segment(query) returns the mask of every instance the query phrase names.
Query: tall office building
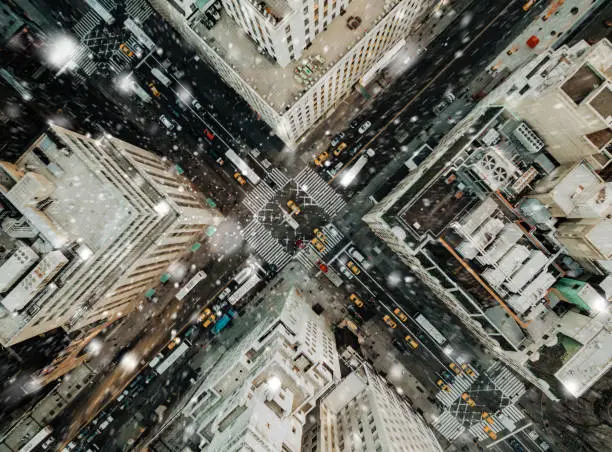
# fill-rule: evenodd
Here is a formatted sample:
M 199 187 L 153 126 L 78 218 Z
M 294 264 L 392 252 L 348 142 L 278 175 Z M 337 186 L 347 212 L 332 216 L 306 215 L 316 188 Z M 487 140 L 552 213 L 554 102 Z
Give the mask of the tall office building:
M 244 0 L 223 0 L 224 11 L 219 21 L 213 25 L 197 12 L 185 17 L 185 4 L 178 5 L 168 0 L 152 0 L 152 4 L 195 48 L 233 89 L 237 91 L 261 116 L 287 144 L 293 145 L 340 102 L 368 72 L 379 69 L 385 56 L 397 50 L 420 17 L 430 10 L 431 0 L 294 0 L 256 1 Z
M 120 318 L 136 308 L 146 291 L 167 268 L 200 236 L 207 225 L 216 224 L 222 219 L 217 212 L 204 206 L 185 178 L 178 175 L 175 167 L 156 155 L 110 136 L 95 139 L 52 125 L 48 131 L 37 139 L 15 163 L 0 162 L 0 315 L 0 344 L 8 346 L 60 327 L 70 331 L 98 325 Z
M 310 438 L 311 450 L 319 452 L 338 452 L 359 450 L 376 452 L 391 451 L 403 451 L 407 452 L 420 451 L 434 452 L 442 450 L 433 433 L 422 417 L 418 415 L 405 399 L 367 364 L 363 365 L 344 378 L 336 387 L 321 400 L 319 409 L 320 416 L 316 441 Z
M 318 398 L 340 379 L 340 367 L 333 334 L 329 325 L 315 313 L 296 290 L 292 289 L 287 293 L 277 295 L 266 301 L 265 307 L 249 314 L 250 319 L 257 318 L 257 323 L 239 342 L 229 347 L 218 361 L 206 368 L 212 369 L 191 398 L 191 402 L 183 412 L 194 427 L 195 439 L 190 440 L 190 446 L 209 451 L 299 451 L 303 426 L 307 416 L 316 404 Z
M 517 114 L 539 131 L 547 146 L 548 151 L 559 163 L 570 163 L 584 158 L 596 171 L 605 168 L 612 159 L 610 148 L 612 141 L 612 45 L 609 40 L 604 39 L 591 46 L 583 41 L 571 47 L 564 46 L 556 50 L 549 50 L 511 76 L 508 90 L 503 101 Z

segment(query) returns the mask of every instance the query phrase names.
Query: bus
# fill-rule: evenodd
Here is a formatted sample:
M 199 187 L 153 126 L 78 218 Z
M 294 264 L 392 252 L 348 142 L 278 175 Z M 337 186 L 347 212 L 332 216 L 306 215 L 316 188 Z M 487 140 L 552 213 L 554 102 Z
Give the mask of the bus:
M 176 297 L 177 300 L 181 301 L 198 283 L 207 277 L 207 274 L 203 271 L 197 272 L 183 288 L 177 292 Z
M 448 341 L 429 321 L 426 317 L 421 314 L 418 314 L 415 319 L 417 323 L 421 326 L 422 329 L 426 332 L 440 345 L 442 345 Z
M 176 347 L 176 348 L 167 358 L 154 368 L 157 373 L 161 375 L 178 360 L 181 356 L 185 354 L 189 347 L 184 341 Z
M 225 155 L 236 167 L 240 173 L 249 179 L 254 186 L 259 183 L 261 179 L 248 165 L 245 161 L 236 154 L 232 149 L 228 149 Z
M 253 274 L 243 283 L 228 299 L 229 303 L 233 305 L 236 303 L 251 290 L 261 281 L 257 274 Z
M 29 452 L 37 448 L 46 438 L 50 436 L 54 429 L 50 426 L 46 426 L 30 439 L 23 447 L 18 450 L 21 452 Z

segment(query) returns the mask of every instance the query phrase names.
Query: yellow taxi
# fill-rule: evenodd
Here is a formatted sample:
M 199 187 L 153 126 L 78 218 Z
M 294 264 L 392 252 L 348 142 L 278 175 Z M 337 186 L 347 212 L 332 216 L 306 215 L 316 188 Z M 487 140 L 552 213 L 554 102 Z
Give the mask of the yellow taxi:
M 213 313 L 213 315 L 211 315 L 204 321 L 202 325 L 204 328 L 208 328 L 212 323 L 213 325 L 216 319 L 216 317 Z
M 158 91 L 154 83 L 153 82 L 149 82 L 148 85 L 151 92 L 155 97 L 160 97 L 161 93 Z
M 237 171 L 234 175 L 234 179 L 241 185 L 245 185 L 246 183 L 246 181 L 242 175 L 238 172 Z
M 359 275 L 361 271 L 354 262 L 350 261 L 348 261 L 346 265 L 351 271 L 354 275 Z
M 203 320 L 212 314 L 212 311 L 208 308 L 207 308 L 203 310 L 198 317 L 198 321 L 205 321 Z
M 474 407 L 475 405 L 475 401 L 471 398 L 467 392 L 464 392 L 461 397 L 470 407 Z
M 396 322 L 388 315 L 385 315 L 383 318 L 384 321 L 390 328 L 395 329 L 397 326 Z
M 485 420 L 488 424 L 492 425 L 494 424 L 494 420 L 492 416 L 487 412 L 483 412 L 481 416 L 483 420 Z
M 325 161 L 327 161 L 329 157 L 329 153 L 326 151 L 322 151 L 316 158 L 315 156 L 314 162 L 317 166 L 321 166 L 323 165 Z
M 408 320 L 408 316 L 404 313 L 398 308 L 397 307 L 394 311 L 394 313 L 402 322 L 406 322 Z
M 172 340 L 169 344 L 167 348 L 170 350 L 174 349 L 181 341 L 182 340 L 178 337 L 176 337 L 172 339 Z
M 313 231 L 315 235 L 319 240 L 323 242 L 326 240 L 326 236 L 325 235 L 319 228 L 315 228 Z
M 129 57 L 133 57 L 134 56 L 134 52 L 128 47 L 126 43 L 122 43 L 119 47 L 122 52 L 127 56 Z
M 405 340 L 413 349 L 417 349 L 419 345 L 418 344 L 410 335 L 406 335 L 408 336 L 405 336 Z
M 439 379 L 436 383 L 441 389 L 442 390 L 446 392 L 450 392 L 450 389 L 445 383 L 442 379 Z
M 364 305 L 364 303 L 356 294 L 352 293 L 349 298 L 357 307 L 362 308 Z
M 464 363 L 461 367 L 469 377 L 475 377 L 475 374 L 471 367 L 470 367 L 468 363 Z
M 492 430 L 490 426 L 486 425 L 488 426 L 484 426 L 483 429 L 492 440 L 496 440 L 497 438 L 497 437 L 496 433 Z
M 334 156 L 339 156 L 347 146 L 347 144 L 343 142 L 341 142 L 334 150 L 333 152 Z
M 325 247 L 325 246 L 320 240 L 315 237 L 315 238 L 312 239 L 311 242 L 320 253 L 324 252 L 326 248 Z
M 301 208 L 292 200 L 287 201 L 287 205 L 290 209 L 291 211 L 297 215 L 301 212 Z
M 456 374 L 459 375 L 463 372 L 462 371 L 457 364 L 453 362 L 449 364 L 449 368 Z

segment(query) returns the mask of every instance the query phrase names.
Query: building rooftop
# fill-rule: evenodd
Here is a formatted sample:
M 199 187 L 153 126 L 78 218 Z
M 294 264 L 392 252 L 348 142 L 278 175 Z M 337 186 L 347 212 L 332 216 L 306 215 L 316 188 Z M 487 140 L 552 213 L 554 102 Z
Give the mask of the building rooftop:
M 608 86 L 602 89 L 591 101 L 590 104 L 597 112 L 601 117 L 609 123 L 612 123 L 612 89 Z
M 578 105 L 603 83 L 606 81 L 586 63 L 571 77 L 561 86 L 561 89 Z
M 311 65 L 314 73 L 312 81 L 314 82 L 324 74 L 329 66 L 334 64 L 346 54 L 385 14 L 389 1 L 352 0 L 349 5 L 344 16 L 337 17 L 324 32 L 320 33 L 308 48 L 304 50 L 301 59 L 283 67 L 271 59 L 269 55 L 260 53 L 257 43 L 245 34 L 224 11 L 221 20 L 209 31 L 203 24 L 194 24 L 195 31 L 264 99 L 280 114 L 284 113 L 308 88 L 295 73 L 296 69 L 316 56 L 324 58 L 324 65 L 317 70 Z M 351 16 L 359 16 L 363 21 L 356 30 L 350 30 L 346 24 L 346 19 Z M 275 0 L 274 3 L 280 2 L 286 3 L 282 0 Z

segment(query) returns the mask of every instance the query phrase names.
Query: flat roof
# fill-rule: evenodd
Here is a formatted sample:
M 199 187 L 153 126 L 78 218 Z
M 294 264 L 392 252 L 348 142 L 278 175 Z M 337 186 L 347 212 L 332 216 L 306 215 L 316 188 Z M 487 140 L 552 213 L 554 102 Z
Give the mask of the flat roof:
M 309 88 L 294 77 L 296 68 L 303 65 L 306 59 L 319 55 L 325 59 L 325 63 L 321 69 L 314 71 L 314 81 L 318 80 L 328 66 L 334 64 L 346 54 L 378 22 L 378 16 L 385 17 L 385 1 L 353 0 L 348 6 L 344 15 L 336 17 L 328 26 L 326 30 L 319 34 L 308 48 L 304 50 L 299 61 L 294 61 L 283 68 L 267 54 L 263 55 L 258 51 L 258 44 L 254 41 L 223 11 L 221 18 L 210 31 L 200 22 L 193 27 L 197 34 L 203 38 L 256 92 L 280 114 L 284 113 L 287 106 L 291 106 Z M 359 16 L 363 21 L 356 30 L 350 30 L 345 23 L 350 16 Z
M 612 118 L 612 89 L 608 86 L 602 89 L 590 102 L 591 107 L 595 109 L 600 116 L 605 120 L 609 122 Z M 609 131 L 611 129 L 604 129 Z
M 609 370 L 612 364 L 612 332 L 603 327 L 594 337 L 555 373 L 555 377 L 564 385 L 569 392 L 576 397 L 580 397 L 602 376 Z
M 560 88 L 578 105 L 586 98 L 605 81 L 598 73 L 596 73 L 587 63 L 575 72 L 573 76 L 568 79 Z

